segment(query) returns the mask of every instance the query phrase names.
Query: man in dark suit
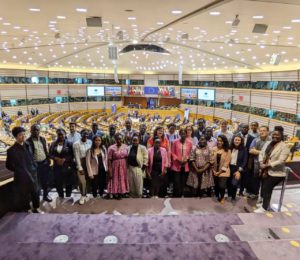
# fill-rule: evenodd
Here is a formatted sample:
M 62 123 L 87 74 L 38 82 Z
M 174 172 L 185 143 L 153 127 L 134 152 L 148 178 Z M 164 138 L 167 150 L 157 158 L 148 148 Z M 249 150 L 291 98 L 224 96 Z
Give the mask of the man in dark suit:
M 205 134 L 206 127 L 206 123 L 205 119 L 199 118 L 201 119 L 198 119 L 197 123 L 198 127 L 196 131 L 195 130 L 194 135 L 197 137 L 198 141 L 200 137 Z
M 145 124 L 141 124 L 139 130 L 139 142 L 140 144 L 145 146 L 146 148 L 147 146 L 148 140 L 150 137 L 150 135 L 146 132 L 147 130 L 147 128 Z
M 252 162 L 247 162 L 247 166 L 245 170 L 244 169 L 244 174 L 242 175 L 239 194 L 241 196 L 243 196 L 244 189 L 246 189 L 248 194 L 247 194 L 249 197 L 252 192 L 251 183 L 251 176 L 249 168 L 249 166 L 251 163 Z M 249 160 L 249 154 L 250 146 L 253 140 L 254 140 L 254 136 L 253 136 L 249 134 L 249 125 L 247 124 L 241 124 L 240 127 L 241 131 L 240 133 L 244 139 L 244 145 L 247 151 L 247 157 Z
M 48 186 L 50 171 L 50 164 L 49 155 L 45 138 L 41 137 L 40 134 L 40 126 L 34 123 L 31 127 L 31 135 L 27 140 L 27 141 L 31 148 L 35 162 L 37 163 L 37 178 L 38 176 L 39 189 L 43 189 L 43 200 L 49 202 L 53 201 L 52 200 L 50 196 L 48 196 Z
M 16 140 L 15 144 L 8 149 L 7 152 L 6 166 L 8 170 L 14 172 L 14 188 L 15 190 L 14 195 L 16 200 L 15 211 L 26 211 L 30 210 L 30 202 L 32 202 L 33 209 L 32 212 L 37 213 L 43 213 L 39 208 L 40 203 L 39 198 L 38 188 L 37 173 L 37 165 L 33 157 L 33 153 L 29 144 L 25 140 L 25 129 L 21 127 L 16 127 L 11 131 Z

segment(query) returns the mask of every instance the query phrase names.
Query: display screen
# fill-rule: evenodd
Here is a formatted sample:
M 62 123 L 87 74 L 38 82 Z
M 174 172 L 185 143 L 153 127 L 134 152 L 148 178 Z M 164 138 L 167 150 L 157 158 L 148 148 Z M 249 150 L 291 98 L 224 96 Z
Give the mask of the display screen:
M 104 96 L 104 87 L 102 86 L 88 86 L 87 89 L 87 96 Z
M 175 88 L 172 86 L 160 86 L 162 87 L 158 87 L 158 95 L 167 97 L 171 97 L 175 96 Z
M 121 96 L 122 87 L 121 89 L 121 87 L 107 86 L 105 88 L 105 95 L 108 96 Z
M 186 99 L 197 99 L 197 93 L 198 89 L 184 88 L 182 88 L 181 91 L 181 98 Z
M 144 94 L 147 95 L 158 95 L 158 87 L 144 87 Z
M 201 100 L 209 100 L 214 101 L 215 99 L 215 90 L 207 89 L 198 89 L 198 99 Z
M 135 95 L 139 96 L 144 94 L 143 87 L 141 86 L 128 86 L 128 95 Z

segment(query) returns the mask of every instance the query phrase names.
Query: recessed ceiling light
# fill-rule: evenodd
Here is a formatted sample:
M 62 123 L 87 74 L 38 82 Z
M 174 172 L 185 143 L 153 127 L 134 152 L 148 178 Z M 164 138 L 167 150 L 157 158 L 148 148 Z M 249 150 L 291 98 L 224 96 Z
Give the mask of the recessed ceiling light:
M 181 14 L 183 12 L 180 10 L 172 10 L 172 14 L 176 14 L 174 15 L 178 14 Z
M 165 23 L 161 22 L 157 22 L 157 25 L 163 25 Z
M 293 28 L 289 26 L 284 26 L 283 29 L 287 30 L 291 30 Z
M 20 26 L 15 26 L 12 28 L 16 29 L 20 29 Z
M 128 20 L 136 20 L 136 17 L 128 17 Z
M 221 13 L 217 11 L 213 11 L 213 12 L 208 13 L 213 16 L 217 16 L 221 14 Z
M 232 24 L 232 21 L 227 21 L 224 23 L 228 24 Z
M 8 26 L 12 24 L 8 22 L 4 22 L 3 25 Z
M 64 16 L 57 16 L 57 19 L 66 19 L 66 17 Z
M 258 15 L 256 16 L 251 17 L 254 19 L 263 19 L 264 17 L 265 16 Z
M 76 11 L 79 12 L 87 12 L 87 9 L 83 8 L 76 8 Z
M 300 23 L 300 19 L 294 19 L 290 21 L 293 23 Z
M 40 12 L 40 9 L 38 8 L 30 8 L 29 11 L 34 12 Z
M 281 32 L 278 30 L 274 30 L 273 33 L 275 34 L 279 34 Z

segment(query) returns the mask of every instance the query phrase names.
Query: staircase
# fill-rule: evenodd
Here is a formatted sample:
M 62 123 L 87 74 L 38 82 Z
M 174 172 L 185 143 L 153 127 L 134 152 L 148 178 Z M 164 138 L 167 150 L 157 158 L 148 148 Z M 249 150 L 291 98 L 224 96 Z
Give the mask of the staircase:
M 95 259 L 223 259 L 249 259 L 280 259 L 288 260 L 299 259 L 300 251 L 300 212 L 287 212 L 285 213 L 276 213 L 258 214 L 252 213 L 185 215 L 145 215 L 141 216 L 129 215 L 85 214 L 43 214 L 11 213 L 0 219 L 0 259 Z

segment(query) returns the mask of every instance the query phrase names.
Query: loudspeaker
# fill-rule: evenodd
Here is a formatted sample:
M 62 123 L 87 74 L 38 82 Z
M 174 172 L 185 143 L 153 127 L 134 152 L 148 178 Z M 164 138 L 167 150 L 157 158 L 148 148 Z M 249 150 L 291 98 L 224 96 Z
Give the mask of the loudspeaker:
M 102 17 L 89 17 L 87 18 L 86 19 L 87 27 L 102 27 Z
M 267 30 L 268 26 L 269 25 L 263 24 L 255 24 L 252 32 L 255 33 L 265 34 Z
M 281 55 L 279 54 L 275 54 L 275 53 L 271 56 L 270 63 L 270 64 L 275 65 L 279 65 L 281 59 Z

